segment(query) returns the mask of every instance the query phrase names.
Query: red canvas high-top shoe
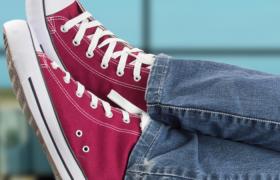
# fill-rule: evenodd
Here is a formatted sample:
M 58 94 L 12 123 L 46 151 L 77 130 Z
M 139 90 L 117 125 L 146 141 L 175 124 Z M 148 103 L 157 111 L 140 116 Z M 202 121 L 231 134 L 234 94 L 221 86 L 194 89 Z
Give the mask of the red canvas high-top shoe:
M 98 96 L 103 99 L 110 100 L 131 113 L 139 113 L 141 110 L 146 111 L 146 103 L 144 99 L 148 76 L 150 71 L 150 67 L 153 63 L 154 59 L 154 55 L 146 54 L 139 49 L 131 47 L 128 43 L 116 37 L 109 31 L 104 28 L 101 23 L 94 19 L 89 12 L 85 11 L 78 1 L 72 0 L 26 0 L 26 8 L 27 18 L 30 25 L 47 55 L 52 59 L 69 71 L 74 78 L 79 81 Z
M 111 107 L 110 104 L 98 98 L 93 94 L 85 90 L 84 86 L 72 79 L 69 73 L 59 68 L 56 62 L 50 61 L 34 38 L 32 39 L 30 31 L 25 21 L 13 21 L 5 24 L 4 26 L 6 50 L 10 74 L 16 95 L 24 111 L 40 138 L 57 175 L 64 180 L 70 179 L 81 180 L 85 179 L 102 180 L 119 180 L 123 179 L 129 156 L 141 133 L 140 124 L 141 120 L 139 116 L 133 115 L 119 109 Z

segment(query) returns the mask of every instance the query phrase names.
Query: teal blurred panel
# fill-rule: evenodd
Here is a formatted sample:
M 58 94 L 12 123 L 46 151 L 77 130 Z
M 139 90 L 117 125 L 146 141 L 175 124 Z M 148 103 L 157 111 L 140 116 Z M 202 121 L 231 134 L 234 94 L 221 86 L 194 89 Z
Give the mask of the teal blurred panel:
M 0 107 L 0 174 L 20 175 L 21 174 L 33 174 L 35 173 L 39 175 L 51 175 L 52 173 L 47 161 L 45 155 L 42 150 L 38 140 L 35 134 L 28 125 L 26 120 L 20 109 L 16 106 L 7 107 Z
M 2 36 L 3 30 L 3 24 L 8 21 L 14 19 L 21 19 L 25 18 L 25 14 L 24 5 L 25 1 L 23 0 L 10 0 L 8 1 L 3 1 L 1 2 L 0 11 L 0 21 L 1 27 L 0 34 L 1 32 L 0 41 L 0 48 L 3 48 L 3 40 Z M 6 88 L 10 87 L 10 85 L 8 73 L 6 63 L 6 57 L 2 54 L 0 54 L 0 88 Z
M 8 74 L 8 70 L 7 69 L 5 56 L 1 56 L 0 54 L 0 88 L 6 88 L 10 87 L 10 83 Z
M 0 48 L 3 48 L 3 40 L 2 35 L 3 31 L 3 27 L 2 27 L 4 23 L 10 20 L 17 19 L 21 19 L 25 18 L 25 1 L 23 0 L 10 0 L 8 1 L 3 1 L 1 2 L 0 11 L 0 22 L 1 26 L 0 31 L 1 34 L 0 39 Z M 6 88 L 10 87 L 10 85 L 7 68 L 6 65 L 6 61 L 5 56 L 2 54 L 0 54 L 0 88 Z
M 152 14 L 152 47 L 160 48 L 165 47 L 189 47 L 193 48 L 210 47 L 226 48 L 237 47 L 262 47 L 269 48 L 280 47 L 280 25 L 279 21 L 280 17 L 280 0 L 249 0 L 247 1 L 241 0 L 228 1 L 222 0 L 153 0 L 151 1 L 153 11 Z
M 0 21 L 2 27 L 3 24 L 7 21 L 9 21 L 15 19 L 21 19 L 25 18 L 25 1 L 23 0 L 10 0 L 6 1 L 2 1 L 1 3 L 0 10 Z M 1 46 L 2 48 L 3 46 L 3 38 L 0 38 Z M 2 35 L 2 30 L 3 28 L 1 27 L 1 32 Z

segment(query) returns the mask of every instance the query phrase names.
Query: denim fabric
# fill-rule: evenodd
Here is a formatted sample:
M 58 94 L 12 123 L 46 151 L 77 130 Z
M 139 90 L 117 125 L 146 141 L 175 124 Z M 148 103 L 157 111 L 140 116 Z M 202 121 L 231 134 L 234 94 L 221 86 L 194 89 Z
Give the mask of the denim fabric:
M 154 67 L 147 92 L 147 100 L 149 108 L 149 113 L 152 119 L 163 121 L 169 124 L 179 124 L 183 129 L 199 132 L 203 134 L 244 142 L 280 151 L 280 76 L 268 74 L 225 64 L 203 61 L 193 61 L 171 60 L 167 57 L 161 56 Z
M 278 76 L 245 69 L 229 65 L 203 61 L 185 61 L 173 59 L 169 57 L 161 55 L 157 59 L 154 65 L 150 77 L 146 97 L 148 104 L 148 112 L 152 119 L 131 154 L 125 179 L 130 180 L 165 180 L 169 179 L 206 180 L 280 180 L 280 140 L 279 125 L 280 77 Z

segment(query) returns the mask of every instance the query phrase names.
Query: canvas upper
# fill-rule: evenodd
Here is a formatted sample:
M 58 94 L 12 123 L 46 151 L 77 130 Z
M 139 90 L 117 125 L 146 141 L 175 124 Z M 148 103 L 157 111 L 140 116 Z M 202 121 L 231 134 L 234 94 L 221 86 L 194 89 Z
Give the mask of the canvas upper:
M 97 105 L 93 105 L 93 97 L 98 98 L 86 90 L 83 93 L 79 92 L 80 84 L 72 79 L 67 80 L 67 74 L 56 65 L 48 59 L 46 55 L 42 53 L 38 53 L 42 73 L 56 112 L 63 132 L 76 159 L 87 179 L 102 179 L 119 180 L 123 178 L 129 156 L 141 133 L 140 123 L 141 121 L 139 116 L 129 114 L 119 109 L 111 107 L 109 104 L 99 99 Z M 106 112 L 106 107 L 104 106 L 110 107 L 108 112 Z
M 131 47 L 128 43 L 116 37 L 110 32 L 106 30 L 102 24 L 97 21 L 87 12 L 84 9 L 78 1 L 70 0 L 52 1 L 54 0 L 42 0 L 43 5 L 39 6 L 37 0 L 27 0 L 27 11 L 29 23 L 35 33 L 47 55 L 60 64 L 77 80 L 83 84 L 91 91 L 101 98 L 121 107 L 132 113 L 138 113 L 143 110 L 146 111 L 145 93 L 151 65 L 152 65 L 154 56 L 143 52 L 136 48 Z M 38 16 L 34 11 L 38 12 L 41 9 L 44 13 L 42 17 Z M 46 28 L 48 33 L 43 33 L 41 28 Z M 44 20 L 44 24 L 37 23 Z M 53 10 L 50 6 L 55 6 Z

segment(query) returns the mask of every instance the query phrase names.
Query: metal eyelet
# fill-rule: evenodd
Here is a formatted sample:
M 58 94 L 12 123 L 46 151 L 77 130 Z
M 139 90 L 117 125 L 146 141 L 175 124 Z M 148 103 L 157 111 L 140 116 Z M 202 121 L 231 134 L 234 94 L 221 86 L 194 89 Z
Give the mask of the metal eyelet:
M 113 113 L 111 112 L 108 114 L 106 114 L 106 117 L 111 119 L 112 117 L 113 119 Z
M 62 31 L 60 32 L 66 33 L 69 31 L 66 29 L 64 25 L 62 25 L 60 29 Z
M 88 153 L 90 150 L 91 149 L 87 146 L 83 146 L 82 150 L 84 151 L 82 152 Z
M 97 109 L 98 107 L 97 103 L 96 105 L 91 103 L 90 106 L 92 109 Z
M 109 65 L 107 64 L 101 64 L 101 68 L 103 69 L 107 69 Z
M 55 66 L 52 62 L 51 65 L 52 69 L 57 70 L 58 68 L 59 67 Z
M 94 57 L 94 53 L 92 52 L 93 53 L 87 52 L 86 55 L 87 58 L 90 59 Z
M 65 77 L 63 79 L 66 84 L 70 84 L 70 81 L 67 81 Z
M 139 82 L 141 80 L 141 76 L 135 76 L 134 79 L 134 81 Z
M 83 136 L 83 132 L 81 130 L 77 130 L 76 132 L 76 136 L 80 138 L 81 137 Z
M 125 74 L 124 73 L 123 71 L 119 71 L 115 74 L 117 74 L 117 76 L 121 77 Z
M 77 42 L 75 39 L 74 41 L 73 39 L 72 44 L 77 47 L 78 46 L 80 45 L 80 42 Z
M 130 124 L 131 120 L 130 122 L 130 119 L 123 119 L 123 122 L 127 124 Z
M 57 70 L 59 68 L 57 67 L 56 67 L 52 65 L 51 64 L 52 69 Z
M 80 98 L 82 97 L 82 94 L 81 94 L 77 92 L 76 91 L 76 96 Z

